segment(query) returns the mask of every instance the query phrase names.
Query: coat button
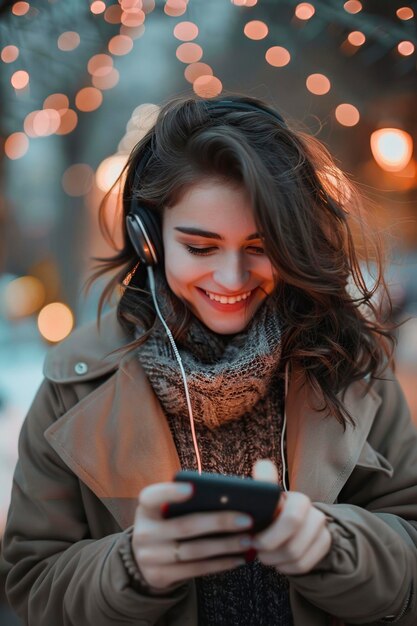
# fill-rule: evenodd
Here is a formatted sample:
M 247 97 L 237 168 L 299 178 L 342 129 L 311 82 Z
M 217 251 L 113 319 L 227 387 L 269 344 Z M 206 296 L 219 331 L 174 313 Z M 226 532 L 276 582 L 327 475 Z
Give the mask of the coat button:
M 85 362 L 78 362 L 74 367 L 76 374 L 81 375 L 86 374 L 88 370 L 88 366 L 87 365 Z

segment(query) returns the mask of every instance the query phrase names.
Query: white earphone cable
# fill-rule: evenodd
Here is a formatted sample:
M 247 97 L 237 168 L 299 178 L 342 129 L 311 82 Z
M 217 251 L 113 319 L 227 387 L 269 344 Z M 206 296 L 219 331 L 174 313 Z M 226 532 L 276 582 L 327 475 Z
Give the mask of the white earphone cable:
M 194 447 L 196 456 L 198 472 L 201 474 L 202 470 L 201 460 L 195 431 L 194 422 L 186 377 L 181 358 L 173 337 L 170 330 L 162 316 L 156 298 L 155 291 L 155 284 L 152 266 L 147 265 L 147 269 L 150 287 L 152 296 L 157 314 L 163 325 L 167 333 L 176 357 L 179 364 L 183 380 L 187 403 L 189 412 L 191 429 Z

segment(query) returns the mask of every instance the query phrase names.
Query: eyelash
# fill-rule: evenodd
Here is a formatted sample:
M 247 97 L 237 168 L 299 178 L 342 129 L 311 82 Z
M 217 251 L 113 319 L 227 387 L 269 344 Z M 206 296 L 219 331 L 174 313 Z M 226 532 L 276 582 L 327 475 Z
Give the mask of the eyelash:
M 195 248 L 186 244 L 185 243 L 185 247 L 189 253 L 196 255 L 200 255 L 204 256 L 208 255 L 210 251 L 215 249 L 214 247 L 200 248 Z M 260 247 L 257 247 L 253 246 L 249 248 L 252 248 L 253 250 L 257 250 L 256 255 L 260 255 L 264 254 L 264 249 Z

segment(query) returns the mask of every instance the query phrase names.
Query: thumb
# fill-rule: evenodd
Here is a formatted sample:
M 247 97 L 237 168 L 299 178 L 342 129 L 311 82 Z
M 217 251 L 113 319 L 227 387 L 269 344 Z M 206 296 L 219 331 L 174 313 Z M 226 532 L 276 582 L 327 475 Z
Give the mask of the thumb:
M 255 462 L 252 472 L 252 475 L 255 480 L 259 480 L 274 483 L 278 483 L 278 473 L 277 469 L 275 465 L 271 460 L 267 459 L 260 459 Z

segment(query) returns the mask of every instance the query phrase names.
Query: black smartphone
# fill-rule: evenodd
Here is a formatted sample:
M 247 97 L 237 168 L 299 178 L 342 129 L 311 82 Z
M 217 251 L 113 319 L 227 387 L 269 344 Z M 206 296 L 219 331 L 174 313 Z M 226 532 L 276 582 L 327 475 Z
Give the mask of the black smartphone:
M 177 473 L 174 478 L 174 482 L 184 482 L 191 483 L 194 488 L 192 496 L 184 502 L 178 503 L 167 503 L 162 510 L 163 518 L 172 518 L 187 514 L 199 512 L 229 511 L 237 511 L 250 515 L 254 521 L 253 525 L 247 532 L 257 533 L 266 528 L 272 523 L 282 489 L 276 484 L 244 477 L 224 475 L 212 473 L 199 473 L 195 471 L 188 471 L 184 470 Z

